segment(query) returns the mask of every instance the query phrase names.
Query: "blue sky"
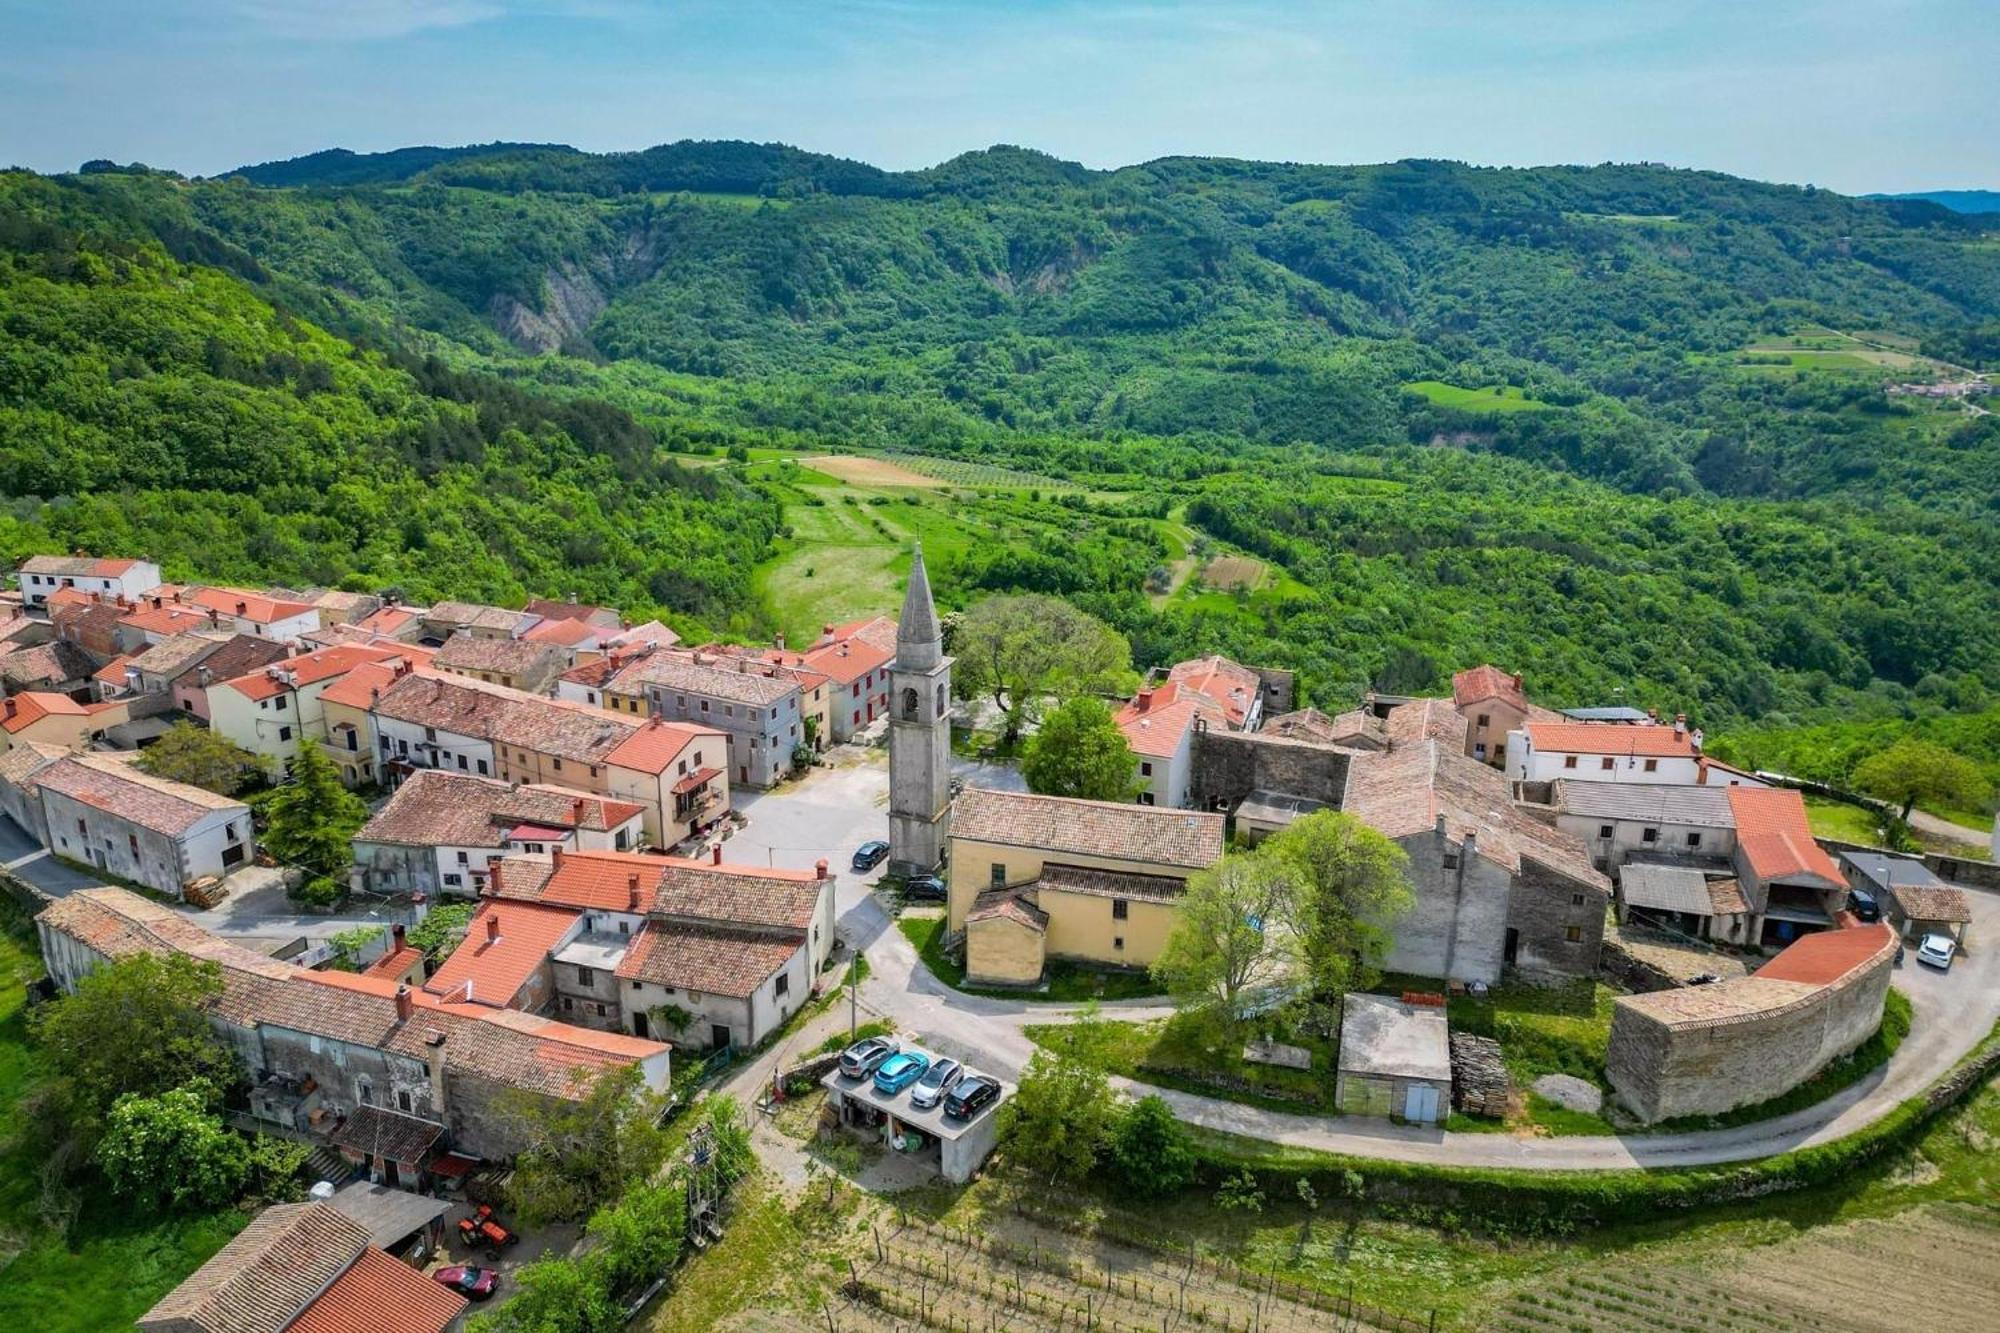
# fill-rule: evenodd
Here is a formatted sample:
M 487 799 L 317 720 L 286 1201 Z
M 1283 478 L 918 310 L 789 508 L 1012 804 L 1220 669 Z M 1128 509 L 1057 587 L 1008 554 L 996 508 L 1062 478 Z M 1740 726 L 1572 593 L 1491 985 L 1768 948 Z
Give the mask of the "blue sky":
M 1766 0 L 1759 4 L 1702 0 L 1377 0 L 1282 4 L 1251 0 L 1029 0 L 1008 4 L 897 0 L 0 0 L 0 163 L 67 171 L 91 156 L 143 161 L 199 174 L 336 145 L 359 150 L 525 138 L 608 151 L 691 137 L 779 140 L 897 168 L 929 165 L 965 150 L 1008 141 L 1105 167 L 1181 152 L 1336 163 L 1439 156 L 1503 165 L 1648 159 L 1851 191 L 2000 186 L 2000 31 L 1989 0 Z

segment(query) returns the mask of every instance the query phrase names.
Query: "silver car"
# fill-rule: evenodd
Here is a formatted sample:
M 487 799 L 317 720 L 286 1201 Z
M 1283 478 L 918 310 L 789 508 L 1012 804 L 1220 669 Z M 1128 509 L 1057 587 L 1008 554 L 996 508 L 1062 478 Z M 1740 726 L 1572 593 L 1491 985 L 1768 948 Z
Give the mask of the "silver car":
M 1956 949 L 1956 941 L 1950 936 L 1937 933 L 1925 934 L 1917 950 L 1917 961 L 1942 969 L 1950 970 Z
M 910 1091 L 911 1105 L 918 1109 L 930 1109 L 938 1104 L 963 1076 L 963 1068 L 958 1061 L 941 1057 L 933 1063 Z

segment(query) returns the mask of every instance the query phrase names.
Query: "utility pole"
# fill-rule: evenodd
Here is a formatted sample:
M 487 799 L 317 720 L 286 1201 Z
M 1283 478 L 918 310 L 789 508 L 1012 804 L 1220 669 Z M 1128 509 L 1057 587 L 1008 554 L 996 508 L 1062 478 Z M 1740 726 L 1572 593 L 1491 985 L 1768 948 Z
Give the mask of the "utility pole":
M 856 977 L 857 966 L 860 956 L 858 949 L 853 959 L 851 960 L 848 974 L 850 1001 L 850 1046 L 855 1041 L 858 1028 L 858 985 Z

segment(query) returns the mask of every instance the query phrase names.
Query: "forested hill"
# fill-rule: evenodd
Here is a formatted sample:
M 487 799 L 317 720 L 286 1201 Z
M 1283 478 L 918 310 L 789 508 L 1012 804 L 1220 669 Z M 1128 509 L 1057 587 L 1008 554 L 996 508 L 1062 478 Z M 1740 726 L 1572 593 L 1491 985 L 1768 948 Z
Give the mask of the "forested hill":
M 2000 364 L 2000 219 L 1647 165 L 1495 170 L 1434 161 L 1337 168 L 1178 157 L 1107 172 L 1004 146 L 905 173 L 776 145 L 681 143 L 603 156 L 553 144 L 315 154 L 203 181 L 99 162 L 75 176 L 0 175 L 0 489 L 15 499 L 6 555 L 42 542 L 110 547 L 143 530 L 192 560 L 212 541 L 230 577 L 407 582 L 417 593 L 579 592 L 741 633 L 769 627 L 749 574 L 783 539 L 777 492 L 741 467 L 686 470 L 671 455 L 764 445 L 918 450 L 1087 481 L 1101 513 L 1069 523 L 1061 552 L 982 550 L 939 571 L 948 600 L 988 588 L 1050 586 L 1130 632 L 1143 661 L 1211 647 L 1297 667 L 1330 700 L 1370 682 L 1425 689 L 1474 656 L 1509 660 L 1579 693 L 1631 682 L 1726 718 L 1973 703 L 2000 677 L 1999 419 L 1958 401 L 1891 394 L 1896 381 L 1954 379 Z M 1182 522 L 1285 569 L 1287 592 L 1235 610 L 1153 604 L 1140 586 Z

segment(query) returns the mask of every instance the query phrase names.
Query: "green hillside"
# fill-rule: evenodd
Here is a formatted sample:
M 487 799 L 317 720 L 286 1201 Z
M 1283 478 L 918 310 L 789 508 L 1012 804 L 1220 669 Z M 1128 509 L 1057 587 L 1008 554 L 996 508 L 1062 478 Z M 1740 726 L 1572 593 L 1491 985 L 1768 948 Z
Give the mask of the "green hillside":
M 1064 593 L 1130 633 L 1142 665 L 1209 649 L 1300 669 L 1308 693 L 1334 703 L 1362 685 L 1430 689 L 1471 659 L 1507 661 L 1553 701 L 1600 701 L 1612 688 L 1725 725 L 1976 708 L 2000 673 L 2000 418 L 1885 392 L 1889 379 L 1943 376 L 1950 351 L 1978 352 L 2000 316 L 2000 229 L 1922 202 L 1877 202 L 1653 166 L 1490 170 L 1429 161 L 1346 168 L 1173 158 L 1105 173 L 1006 147 L 901 174 L 777 145 L 686 143 L 609 156 L 550 146 L 315 155 L 203 182 L 135 170 L 0 179 L 0 484 L 12 499 L 2 554 L 53 545 L 157 549 L 179 573 L 335 581 L 487 597 L 573 591 L 727 632 L 796 631 L 880 594 L 908 535 L 925 534 L 945 601 L 1023 587 Z M 987 468 L 920 495 L 832 489 L 759 463 L 681 468 L 728 448 L 912 453 Z M 1194 539 L 1277 567 L 1240 592 L 1188 577 Z

